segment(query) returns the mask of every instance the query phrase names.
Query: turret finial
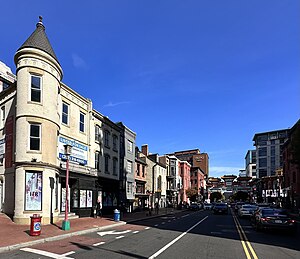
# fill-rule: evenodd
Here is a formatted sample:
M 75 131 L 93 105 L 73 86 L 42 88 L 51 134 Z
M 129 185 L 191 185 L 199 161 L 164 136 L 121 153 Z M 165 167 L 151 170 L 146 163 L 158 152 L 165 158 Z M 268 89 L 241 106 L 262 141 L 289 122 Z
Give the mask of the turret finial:
M 42 22 L 43 18 L 42 16 L 39 16 L 39 21 L 36 25 L 37 29 L 38 27 L 42 27 L 44 30 L 45 28 Z

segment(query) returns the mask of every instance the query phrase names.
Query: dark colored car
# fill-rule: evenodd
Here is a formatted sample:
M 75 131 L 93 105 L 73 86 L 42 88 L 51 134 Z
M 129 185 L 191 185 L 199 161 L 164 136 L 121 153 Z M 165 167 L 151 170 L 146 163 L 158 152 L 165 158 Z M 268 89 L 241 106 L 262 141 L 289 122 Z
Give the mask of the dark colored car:
M 191 203 L 190 207 L 189 205 L 189 210 L 194 210 L 195 211 L 200 209 L 200 208 L 199 204 L 195 203 Z
M 212 209 L 214 214 L 228 214 L 228 205 L 225 203 L 216 203 L 213 207 Z
M 289 216 L 286 210 L 282 209 L 268 208 L 260 208 L 255 214 L 255 218 L 253 224 L 254 228 L 258 231 L 264 229 L 270 229 L 283 230 L 288 231 L 292 233 L 296 233 L 297 230 L 296 221 L 290 217 Z
M 245 202 L 237 202 L 235 205 L 234 210 L 237 214 L 238 210 L 242 207 L 241 206 L 245 204 Z

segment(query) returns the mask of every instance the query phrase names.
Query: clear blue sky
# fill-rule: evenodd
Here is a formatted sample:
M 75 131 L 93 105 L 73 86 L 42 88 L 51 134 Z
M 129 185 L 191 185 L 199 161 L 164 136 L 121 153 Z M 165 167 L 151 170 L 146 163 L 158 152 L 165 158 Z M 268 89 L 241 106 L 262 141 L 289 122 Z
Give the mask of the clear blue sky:
M 42 15 L 47 34 L 64 71 L 63 82 L 85 97 L 92 99 L 94 108 L 114 121 L 121 121 L 137 133 L 136 145 L 148 144 L 151 153 L 163 154 L 181 150 L 199 148 L 201 152 L 208 152 L 210 159 L 210 175 L 237 174 L 245 165 L 244 158 L 248 149 L 254 149 L 252 139 L 255 133 L 292 127 L 300 117 L 300 0 L 163 0 L 136 0 L 38 1 L 34 0 L 22 1 L 2 1 L 0 21 L 1 27 L 0 60 L 8 65 L 15 72 L 13 60 L 15 52 L 34 30 L 40 14 Z

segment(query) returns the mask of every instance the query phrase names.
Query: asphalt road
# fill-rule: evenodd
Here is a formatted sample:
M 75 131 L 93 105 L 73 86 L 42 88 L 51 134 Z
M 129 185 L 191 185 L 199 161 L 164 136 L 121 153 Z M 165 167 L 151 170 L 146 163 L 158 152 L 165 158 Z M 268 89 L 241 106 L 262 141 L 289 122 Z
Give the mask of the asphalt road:
M 166 258 L 170 259 L 183 258 L 226 258 L 243 259 L 258 258 L 271 259 L 300 258 L 300 247 L 299 230 L 297 236 L 273 232 L 256 232 L 251 226 L 249 220 L 236 218 L 234 214 L 224 215 L 214 215 L 209 211 L 199 211 L 195 212 L 183 211 L 183 213 L 150 219 L 133 224 L 129 224 L 102 232 L 97 232 L 62 240 L 42 244 L 8 253 L 0 254 L 0 258 L 73 258 L 106 258 L 110 259 L 119 258 Z

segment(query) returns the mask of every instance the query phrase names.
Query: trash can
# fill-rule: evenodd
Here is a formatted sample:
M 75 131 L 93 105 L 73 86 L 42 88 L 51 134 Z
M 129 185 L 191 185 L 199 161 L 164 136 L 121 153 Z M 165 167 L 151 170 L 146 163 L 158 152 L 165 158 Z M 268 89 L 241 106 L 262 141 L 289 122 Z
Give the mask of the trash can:
M 41 220 L 42 216 L 39 215 L 41 214 L 33 214 L 33 216 L 30 216 L 31 220 L 30 229 L 30 236 L 39 236 L 41 233 Z
M 114 221 L 120 221 L 120 211 L 116 209 L 114 211 Z

